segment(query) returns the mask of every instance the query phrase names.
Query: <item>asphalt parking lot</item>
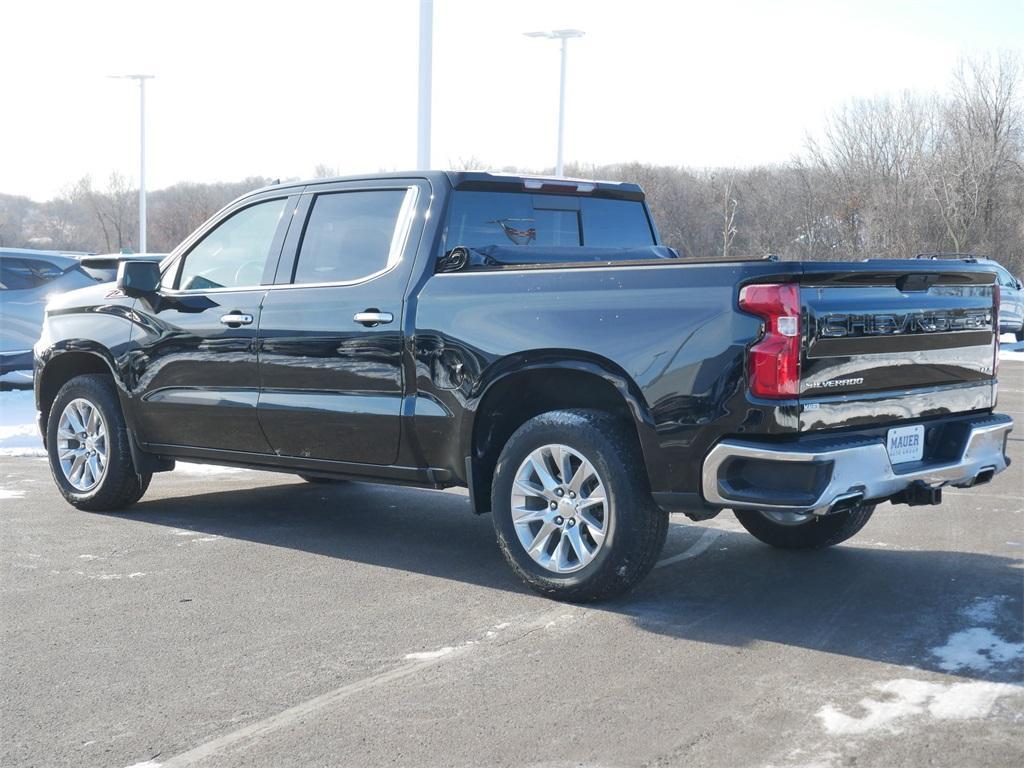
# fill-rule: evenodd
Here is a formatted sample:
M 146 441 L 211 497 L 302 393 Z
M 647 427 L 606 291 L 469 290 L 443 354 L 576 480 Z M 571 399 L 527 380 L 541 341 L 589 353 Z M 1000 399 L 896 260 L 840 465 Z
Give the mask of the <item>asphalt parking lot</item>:
M 883 506 L 860 535 L 829 552 L 789 553 L 770 549 L 743 532 L 729 513 L 700 526 L 674 517 L 663 559 L 652 575 L 628 598 L 589 608 L 549 602 L 522 588 L 500 557 L 488 518 L 474 517 L 463 494 L 367 485 L 311 486 L 290 475 L 185 468 L 156 477 L 145 499 L 127 514 L 84 514 L 62 503 L 42 458 L 0 458 L 0 643 L 0 766 L 549 766 L 1018 766 L 1024 763 L 1022 556 L 1024 552 L 1024 428 L 1011 435 L 1012 467 L 984 488 L 948 492 L 941 508 Z M 1003 363 L 1000 410 L 1024 421 L 1024 363 Z

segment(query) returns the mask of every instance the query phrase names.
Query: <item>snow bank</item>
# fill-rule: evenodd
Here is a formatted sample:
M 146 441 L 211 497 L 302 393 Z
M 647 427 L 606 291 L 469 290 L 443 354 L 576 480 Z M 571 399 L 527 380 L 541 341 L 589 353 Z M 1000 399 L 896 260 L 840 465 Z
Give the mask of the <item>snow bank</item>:
M 1000 361 L 1024 361 L 1024 341 L 1018 342 L 1013 334 L 1002 334 L 1000 341 Z
M 46 455 L 36 423 L 36 411 L 33 391 L 29 388 L 15 390 L 0 391 L 0 457 L 21 456 L 43 457 Z M 202 465 L 178 462 L 177 468 L 188 475 L 205 476 L 241 472 L 246 470 L 208 465 Z
M 880 694 L 879 698 L 866 697 L 857 703 L 862 715 L 849 715 L 829 704 L 816 713 L 826 731 L 831 734 L 846 736 L 862 735 L 874 731 L 898 733 L 902 730 L 900 721 L 911 717 L 929 716 L 937 720 L 956 720 L 981 719 L 988 716 L 999 699 L 1005 697 L 1019 698 L 1024 692 L 1022 686 L 988 682 L 964 682 L 944 683 L 905 679 L 877 683 L 873 686 Z
M 0 456 L 43 455 L 42 441 L 37 428 L 34 395 L 31 389 L 19 389 L 0 392 Z

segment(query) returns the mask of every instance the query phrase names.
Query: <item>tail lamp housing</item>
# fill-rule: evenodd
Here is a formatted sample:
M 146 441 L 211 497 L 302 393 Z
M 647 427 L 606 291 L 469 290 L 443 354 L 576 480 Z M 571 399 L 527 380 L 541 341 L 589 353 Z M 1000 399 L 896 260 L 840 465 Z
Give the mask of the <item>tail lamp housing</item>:
M 795 284 L 752 284 L 742 288 L 739 295 L 739 308 L 764 320 L 763 336 L 749 349 L 747 365 L 749 391 L 756 397 L 775 399 L 791 399 L 799 396 L 801 337 L 801 324 L 799 286 Z

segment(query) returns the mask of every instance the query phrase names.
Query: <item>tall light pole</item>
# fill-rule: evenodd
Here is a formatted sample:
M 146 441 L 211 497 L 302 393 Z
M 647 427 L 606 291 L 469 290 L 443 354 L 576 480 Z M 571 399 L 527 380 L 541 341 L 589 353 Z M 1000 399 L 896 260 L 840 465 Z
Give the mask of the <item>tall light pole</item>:
M 420 0 L 418 108 L 417 163 L 417 169 L 425 170 L 430 168 L 431 133 L 432 46 L 433 0 Z
M 131 74 L 110 76 L 116 79 L 129 79 L 138 81 L 140 92 L 140 159 L 139 182 L 139 252 L 144 254 L 147 250 L 147 235 L 146 189 L 145 182 L 146 137 L 145 122 L 145 90 L 146 80 L 153 79 L 155 75 L 143 74 Z
M 562 177 L 564 168 L 563 157 L 565 106 L 566 76 L 567 40 L 584 36 L 585 32 L 575 29 L 560 29 L 562 30 L 540 31 L 524 33 L 527 37 L 537 37 L 551 39 L 559 39 L 561 43 L 560 83 L 559 92 L 559 105 L 557 150 L 555 174 Z

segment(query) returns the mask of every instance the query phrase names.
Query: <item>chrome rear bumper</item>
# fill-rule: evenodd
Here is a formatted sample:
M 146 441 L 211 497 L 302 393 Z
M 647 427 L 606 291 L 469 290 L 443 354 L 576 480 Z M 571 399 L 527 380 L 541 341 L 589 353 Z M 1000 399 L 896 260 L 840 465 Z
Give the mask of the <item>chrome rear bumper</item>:
M 721 441 L 710 451 L 703 465 L 702 489 L 704 498 L 710 505 L 738 509 L 762 509 L 820 514 L 839 511 L 862 501 L 881 501 L 916 491 L 929 492 L 944 486 L 967 487 L 986 481 L 1009 465 L 1005 452 L 1006 439 L 1013 426 L 1012 418 L 1004 415 L 990 415 L 964 423 L 958 442 L 943 458 L 892 466 L 882 437 L 844 437 L 830 442 L 809 438 L 805 444 L 781 444 L 729 439 Z M 756 467 L 753 477 L 769 478 L 775 487 L 768 490 L 751 482 L 749 467 Z M 786 488 L 788 474 L 802 487 L 792 491 Z

